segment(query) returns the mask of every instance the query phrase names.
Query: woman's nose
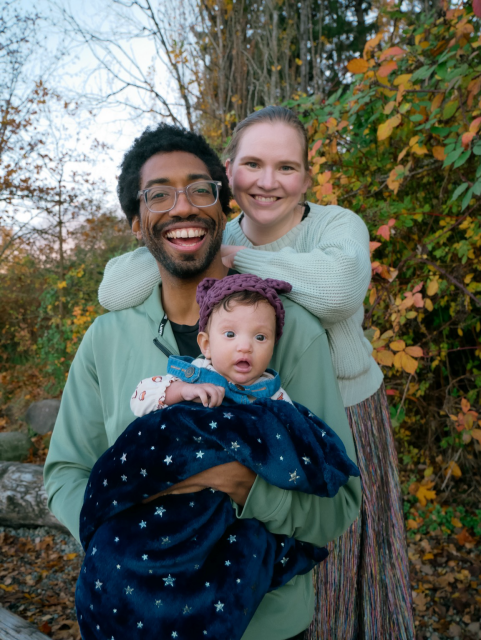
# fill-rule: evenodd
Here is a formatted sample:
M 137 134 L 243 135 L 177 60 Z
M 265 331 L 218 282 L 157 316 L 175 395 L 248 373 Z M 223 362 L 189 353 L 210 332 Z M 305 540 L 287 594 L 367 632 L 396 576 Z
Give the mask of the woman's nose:
M 257 182 L 258 186 L 267 191 L 276 188 L 277 184 L 277 181 L 274 170 L 269 168 L 264 168 L 258 177 Z

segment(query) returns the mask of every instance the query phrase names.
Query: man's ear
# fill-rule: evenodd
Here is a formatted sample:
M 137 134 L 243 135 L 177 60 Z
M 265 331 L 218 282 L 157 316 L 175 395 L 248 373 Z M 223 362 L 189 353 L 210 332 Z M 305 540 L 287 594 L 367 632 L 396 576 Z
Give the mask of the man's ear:
M 133 219 L 132 226 L 132 232 L 135 236 L 140 242 L 142 239 L 142 235 L 139 215 L 135 215 Z
M 232 167 L 232 163 L 230 159 L 225 160 L 225 166 L 226 172 L 229 182 L 231 189 L 233 188 Z
M 198 344 L 204 357 L 210 360 L 211 359 L 210 348 L 209 337 L 206 332 L 199 332 L 197 339 Z

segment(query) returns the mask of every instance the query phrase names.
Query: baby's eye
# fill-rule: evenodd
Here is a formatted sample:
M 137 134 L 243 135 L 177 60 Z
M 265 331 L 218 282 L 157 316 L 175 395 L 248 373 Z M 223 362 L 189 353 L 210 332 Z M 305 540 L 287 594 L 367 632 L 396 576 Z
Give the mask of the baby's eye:
M 262 342 L 266 340 L 266 337 L 262 334 L 257 334 L 255 338 L 257 341 Z
M 224 334 L 225 337 L 229 338 L 233 338 L 235 337 L 235 333 L 232 331 L 225 331 Z

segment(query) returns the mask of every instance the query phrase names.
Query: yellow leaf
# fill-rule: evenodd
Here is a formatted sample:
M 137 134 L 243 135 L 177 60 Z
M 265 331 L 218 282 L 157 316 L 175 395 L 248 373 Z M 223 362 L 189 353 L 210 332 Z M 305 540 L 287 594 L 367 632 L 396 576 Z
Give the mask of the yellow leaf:
M 471 432 L 472 437 L 477 440 L 480 445 L 481 445 L 481 429 L 473 429 Z
M 388 330 L 381 335 L 381 339 L 386 339 L 386 340 L 394 336 L 394 332 L 392 330 Z
M 444 99 L 444 94 L 440 92 L 434 99 L 431 104 L 431 112 L 440 107 Z
M 387 115 L 389 115 L 392 111 L 396 105 L 396 102 L 394 101 L 389 101 L 384 108 L 383 113 Z
M 301 60 L 298 58 L 295 59 L 297 65 L 299 65 L 299 66 L 303 64 L 302 60 Z
M 399 86 L 408 82 L 412 75 L 413 74 L 401 74 L 394 79 L 393 84 L 395 86 Z
M 400 351 L 395 354 L 393 363 L 396 368 L 402 369 L 402 351 Z
M 474 273 L 470 273 L 472 274 L 468 274 L 464 279 L 464 282 L 467 284 L 469 284 L 474 276 Z
M 434 555 L 431 553 L 427 553 L 422 557 L 423 561 L 434 559 Z
M 424 476 L 427 478 L 432 475 L 434 470 L 432 466 L 429 466 L 424 472 Z
M 412 147 L 412 152 L 416 154 L 417 155 L 423 155 L 428 153 L 428 151 L 425 145 L 421 145 L 415 144 L 413 148 Z
M 387 186 L 396 194 L 401 184 L 402 180 L 401 176 L 404 169 L 403 165 L 398 165 L 391 171 L 387 181 Z
M 433 485 L 434 487 L 434 483 L 430 482 L 425 485 L 421 485 L 417 491 L 416 496 L 418 499 L 421 506 L 425 506 L 428 500 L 434 500 L 436 497 L 436 492 L 430 489 Z
M 439 288 L 439 281 L 436 279 L 430 281 L 427 287 L 427 295 L 432 296 L 436 294 Z
M 418 141 L 419 140 L 419 136 L 412 136 L 409 142 L 409 146 L 411 147 L 415 145 Z
M 432 301 L 428 298 L 426 298 L 424 302 L 425 302 L 425 309 L 429 310 L 427 311 L 432 311 L 433 309 L 433 305 Z
M 400 124 L 402 119 L 400 114 L 396 114 L 396 115 L 389 119 L 385 122 L 378 126 L 377 137 L 379 141 L 386 139 L 391 135 L 394 128 Z
M 61 281 L 63 282 L 59 282 L 57 286 L 58 289 L 66 288 L 67 286 L 67 285 L 66 281 Z
M 413 346 L 409 346 L 411 347 L 406 347 L 405 352 L 411 356 L 416 357 L 421 357 L 424 355 L 423 351 L 421 347 Z
M 418 366 L 418 362 L 404 351 L 400 353 L 401 357 L 402 367 L 407 373 L 414 374 L 416 371 Z
M 387 350 L 374 350 L 373 355 L 375 359 L 379 364 L 387 366 L 392 366 L 394 358 L 394 356 L 391 351 Z
M 438 160 L 443 162 L 446 157 L 444 147 L 440 146 L 434 146 L 432 150 L 433 156 Z
M 405 342 L 402 340 L 397 340 L 390 343 L 390 348 L 394 351 L 400 351 L 405 349 Z
M 371 51 L 379 44 L 382 39 L 383 35 L 384 34 L 381 30 L 378 34 L 366 42 L 364 49 L 363 56 L 367 55 L 365 54 Z
M 6 591 L 13 591 L 17 589 L 16 585 L 7 586 L 3 584 L 0 584 L 0 588 Z
M 70 553 L 68 554 L 67 554 L 63 557 L 67 560 L 71 560 L 78 556 L 78 554 L 76 553 Z
M 409 530 L 414 530 L 418 528 L 418 525 L 416 521 L 412 519 L 408 519 L 406 523 L 408 531 Z
M 459 467 L 456 462 L 452 461 L 447 465 L 447 467 L 444 472 L 447 476 L 450 470 L 452 472 L 449 474 L 455 478 L 459 478 L 463 475 Z
M 451 524 L 455 527 L 458 528 L 462 528 L 463 525 L 462 524 L 458 518 L 453 517 L 451 520 Z
M 404 157 L 409 149 L 409 147 L 405 147 L 402 152 L 398 155 L 397 162 L 401 162 Z M 387 185 L 391 188 L 389 184 L 389 179 Z
M 362 59 L 353 59 L 347 64 L 347 68 L 350 73 L 356 74 L 365 73 L 368 69 L 368 64 L 366 60 Z

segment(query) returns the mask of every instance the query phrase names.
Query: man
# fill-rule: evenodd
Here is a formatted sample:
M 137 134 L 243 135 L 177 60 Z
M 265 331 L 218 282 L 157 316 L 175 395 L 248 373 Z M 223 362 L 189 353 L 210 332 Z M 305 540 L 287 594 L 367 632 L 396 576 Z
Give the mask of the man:
M 45 482 L 51 510 L 79 539 L 79 516 L 90 471 L 103 452 L 114 443 L 133 418 L 129 405 L 131 395 L 140 379 L 166 372 L 168 355 L 175 354 L 195 356 L 199 354 L 196 338 L 199 310 L 195 298 L 196 286 L 205 277 L 223 278 L 227 273 L 220 252 L 226 213 L 229 209 L 229 191 L 224 169 L 216 155 L 201 136 L 167 125 L 161 125 L 155 130 L 146 130 L 124 157 L 118 189 L 121 205 L 138 239 L 143 241 L 157 261 L 162 281 L 147 300 L 139 306 L 99 317 L 87 331 L 70 370 L 45 467 Z M 188 492 L 210 487 L 228 493 L 238 518 L 255 518 L 264 523 L 268 530 L 322 546 L 345 531 L 357 516 L 360 504 L 360 483 L 353 477 L 333 499 L 321 498 L 272 486 L 238 462 L 215 467 L 191 478 L 175 488 L 177 492 Z M 334 429 L 344 442 L 348 455 L 355 461 L 354 445 L 332 367 L 326 334 L 315 317 L 288 299 L 283 299 L 286 315 L 283 336 L 276 349 L 270 366 L 279 371 L 283 386 L 292 399 L 306 406 Z M 300 637 L 312 620 L 314 599 L 310 574 L 297 577 L 283 587 L 264 597 L 242 640 L 283 640 Z

